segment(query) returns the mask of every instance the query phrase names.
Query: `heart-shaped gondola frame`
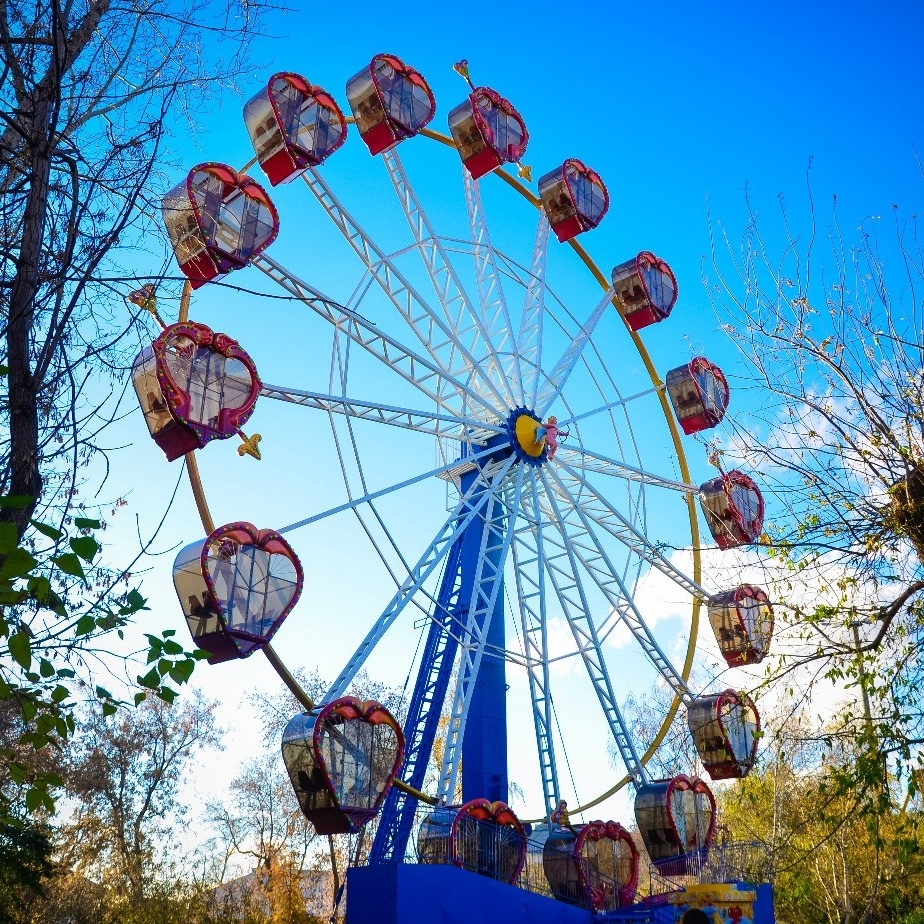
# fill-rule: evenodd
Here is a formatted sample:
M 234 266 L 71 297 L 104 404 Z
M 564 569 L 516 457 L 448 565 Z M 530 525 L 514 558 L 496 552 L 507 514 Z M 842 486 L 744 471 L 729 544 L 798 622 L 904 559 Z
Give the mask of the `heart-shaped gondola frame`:
M 581 827 L 574 844 L 573 855 L 577 862 L 578 876 L 586 893 L 590 896 L 593 909 L 597 913 L 605 911 L 606 897 L 603 891 L 588 880 L 586 864 L 582 862 L 584 845 L 587 840 L 597 841 L 605 839 L 624 842 L 629 846 L 632 860 L 632 869 L 629 882 L 620 884 L 618 895 L 618 907 L 630 904 L 634 897 L 638 882 L 639 851 L 628 831 L 616 821 L 592 821 Z
M 703 405 L 704 412 L 710 420 L 710 426 L 715 426 L 722 420 L 729 404 L 730 396 L 730 389 L 726 378 L 719 367 L 704 357 L 698 356 L 692 359 L 689 364 L 689 369 L 694 385 Z M 707 397 L 697 378 L 697 373 L 702 371 L 711 374 L 719 386 L 724 396 L 722 406 L 718 413 L 710 408 Z
M 193 210 L 201 238 L 205 243 L 206 248 L 220 275 L 244 267 L 254 258 L 266 250 L 276 238 L 279 228 L 279 220 L 277 211 L 265 190 L 251 178 L 238 172 L 228 165 L 215 162 L 205 162 L 194 167 L 189 171 L 186 181 L 186 191 Z M 268 209 L 272 220 L 270 228 L 261 241 L 255 241 L 251 251 L 244 256 L 233 255 L 212 243 L 208 243 L 205 231 L 203 212 L 194 188 L 195 179 L 200 172 L 208 173 L 221 181 L 224 185 L 222 203 L 228 198 L 231 190 L 237 190 L 247 197 Z
M 714 837 L 717 821 L 717 808 L 714 796 L 707 784 L 698 778 L 681 774 L 671 779 L 665 792 L 665 802 L 667 814 L 667 818 L 683 856 L 708 851 Z M 706 834 L 701 844 L 691 843 L 689 838 L 681 839 L 680 834 L 674 814 L 673 801 L 674 792 L 691 792 L 697 795 L 701 794 L 706 796 L 710 812 L 710 817 Z M 684 830 L 686 834 L 686 826 L 684 821 Z
M 515 163 L 521 159 L 525 152 L 529 141 L 529 134 L 522 116 L 512 104 L 494 90 L 486 87 L 478 87 L 469 96 L 473 118 L 485 143 L 493 149 L 503 162 Z M 521 129 L 522 139 L 518 145 L 506 145 L 504 149 L 498 148 L 495 143 L 495 130 L 485 116 L 480 103 L 480 99 L 486 99 L 496 109 L 503 113 L 508 119 L 512 117 Z
M 313 726 L 312 743 L 315 761 L 323 773 L 325 786 L 333 803 L 341 813 L 349 819 L 351 830 L 358 829 L 376 814 L 393 783 L 403 761 L 405 741 L 402 729 L 392 714 L 380 703 L 374 700 L 363 701 L 353 696 L 344 696 L 326 705 L 321 709 Z M 339 800 L 335 783 L 323 755 L 321 741 L 331 716 L 338 716 L 343 722 L 362 721 L 372 725 L 386 725 L 394 731 L 396 738 L 396 756 L 385 783 L 372 807 L 343 805 Z
M 253 360 L 240 346 L 238 342 L 225 334 L 214 332 L 204 324 L 188 321 L 171 325 L 164 329 L 151 345 L 156 361 L 156 376 L 172 417 L 194 433 L 200 448 L 204 447 L 211 440 L 231 437 L 243 426 L 252 414 L 262 386 Z M 177 337 L 187 337 L 196 348 L 208 348 L 226 359 L 234 359 L 240 361 L 250 373 L 251 387 L 243 403 L 237 407 L 221 408 L 216 428 L 189 416 L 191 396 L 174 378 L 167 357 L 167 351 L 170 341 Z
M 427 81 L 419 71 L 409 65 L 393 54 L 381 53 L 374 56 L 370 64 L 371 77 L 384 112 L 396 135 L 400 139 L 409 138 L 416 134 L 432 120 L 436 110 L 436 101 Z M 377 66 L 378 62 L 387 62 L 395 72 L 426 92 L 430 102 L 429 113 L 419 124 L 412 126 L 406 126 L 400 123 L 391 115 L 384 96 L 384 92 L 377 74 Z
M 299 599 L 304 583 L 304 573 L 297 555 L 281 534 L 271 529 L 259 530 L 252 524 L 241 521 L 224 525 L 211 533 L 203 543 L 200 559 L 202 574 L 206 584 L 209 605 L 220 617 L 226 634 L 231 638 L 243 657 L 247 657 L 256 650 L 268 644 Z M 280 612 L 266 632 L 259 635 L 241 630 L 229 628 L 227 616 L 221 608 L 209 566 L 212 560 L 208 549 L 229 540 L 241 545 L 250 545 L 273 554 L 281 554 L 293 563 L 296 575 L 296 584 L 290 601 Z
M 713 780 L 741 779 L 749 774 L 757 756 L 757 743 L 760 737 L 760 715 L 752 699 L 745 693 L 740 693 L 734 690 L 724 690 L 720 692 L 698 697 L 689 708 L 687 715 L 687 723 L 700 760 Z M 730 714 L 738 709 L 747 710 L 753 717 L 753 732 L 747 753 L 736 753 L 735 740 L 730 732 Z M 718 742 L 708 737 L 709 731 L 719 728 L 722 736 Z
M 309 166 L 317 166 L 345 143 L 347 132 L 346 117 L 332 96 L 319 86 L 313 85 L 305 78 L 295 72 L 278 72 L 268 80 L 266 92 L 279 130 L 282 136 L 286 149 L 297 170 L 286 181 L 293 178 Z M 274 90 L 274 85 L 278 79 L 287 81 L 306 97 L 311 97 L 317 105 L 334 114 L 340 126 L 340 135 L 337 141 L 326 149 L 324 153 L 319 155 L 304 148 L 287 137 Z
M 458 849 L 460 819 L 467 817 L 483 822 L 491 822 L 499 826 L 512 827 L 518 836 L 520 847 L 519 857 L 515 872 L 508 878 L 507 882 L 514 883 L 522 871 L 526 858 L 527 846 L 525 829 L 511 808 L 503 801 L 491 801 L 485 798 L 477 798 L 464 803 L 454 815 L 450 832 L 450 857 L 454 865 L 463 866 Z
M 763 660 L 769 650 L 775 623 L 774 612 L 767 593 L 761 588 L 754 585 L 743 584 L 731 591 L 727 591 L 710 598 L 709 608 L 733 609 L 733 618 L 737 625 L 737 633 L 745 642 L 732 650 L 724 649 L 711 613 L 709 617 L 722 655 L 729 667 L 734 667 L 758 663 Z M 766 619 L 762 621 L 767 630 L 755 640 L 749 631 L 743 612 L 742 601 L 746 599 L 754 600 L 760 608 L 766 607 L 768 613 Z M 755 641 L 761 641 L 761 648 L 756 647 Z

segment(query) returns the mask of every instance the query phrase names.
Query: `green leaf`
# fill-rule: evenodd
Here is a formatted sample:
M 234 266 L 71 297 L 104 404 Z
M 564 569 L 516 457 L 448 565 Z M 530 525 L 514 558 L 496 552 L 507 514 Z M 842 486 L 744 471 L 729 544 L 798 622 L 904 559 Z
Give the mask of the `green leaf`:
M 86 578 L 80 560 L 76 554 L 72 553 L 65 553 L 58 556 L 53 557 L 52 561 L 56 564 L 58 568 L 66 574 L 76 577 Z
M 173 640 L 167 640 L 163 646 L 163 652 L 168 655 L 178 655 L 183 653 L 183 646 Z
M 156 667 L 152 669 L 144 676 L 138 675 L 137 682 L 142 686 L 155 691 L 160 685 L 160 675 Z
M 147 695 L 145 692 L 137 692 L 134 697 L 134 702 L 135 706 L 137 706 L 146 699 Z
M 8 645 L 10 653 L 16 662 L 27 671 L 30 668 L 32 660 L 29 637 L 26 632 L 20 631 L 11 636 L 8 640 Z
M 167 629 L 162 632 L 162 636 L 165 638 L 168 638 L 176 634 L 176 629 Z
M 70 695 L 70 691 L 65 687 L 61 685 L 57 685 L 51 693 L 51 700 L 56 704 L 63 702 Z
M 0 524 L 0 554 L 6 554 L 16 548 L 18 544 L 18 533 L 16 527 L 13 523 L 4 522 Z
M 169 672 L 170 677 L 176 684 L 182 684 L 188 681 L 193 674 L 195 662 L 192 660 L 186 660 L 176 664 Z
M 100 529 L 102 524 L 99 520 L 81 517 L 75 517 L 73 521 L 75 528 L 82 530 L 87 529 Z
M 78 636 L 87 635 L 95 629 L 96 623 L 92 614 L 84 614 L 78 621 L 75 627 L 75 632 Z
M 51 539 L 56 541 L 62 538 L 64 534 L 61 530 L 36 520 L 30 520 L 31 525 L 42 534 Z
M 0 568 L 0 579 L 9 578 L 21 577 L 26 575 L 35 568 L 38 564 L 37 560 L 23 548 L 15 548 L 6 555 Z
M 3 364 L 0 364 L 0 376 L 4 376 L 8 374 L 9 372 L 9 367 Z
M 103 704 L 102 709 L 102 713 L 104 717 L 113 716 L 118 710 L 117 705 L 112 702 L 108 701 Z
M 165 702 L 172 704 L 175 700 L 177 696 L 177 692 L 168 687 L 164 687 L 157 692 L 157 696 Z
M 93 559 L 100 550 L 100 544 L 92 537 L 86 536 L 69 539 L 69 544 L 72 549 L 80 558 L 89 563 L 93 561 Z
M 47 577 L 40 575 L 30 576 L 27 582 L 27 589 L 32 598 L 41 603 L 45 603 L 55 594 L 53 594 L 50 582 Z
M 97 685 L 95 690 L 96 696 L 102 699 L 112 699 L 112 694 L 107 690 L 101 686 Z
M 37 811 L 44 803 L 47 792 L 43 792 L 40 788 L 32 787 L 26 791 L 25 798 L 27 809 L 31 812 Z
M 126 606 L 120 610 L 120 615 L 128 615 L 139 611 L 145 609 L 146 599 L 141 595 L 137 589 L 133 589 L 126 595 Z
M 11 495 L 9 496 L 0 496 L 0 509 L 4 508 L 23 509 L 33 502 L 33 498 L 29 496 L 17 495 Z

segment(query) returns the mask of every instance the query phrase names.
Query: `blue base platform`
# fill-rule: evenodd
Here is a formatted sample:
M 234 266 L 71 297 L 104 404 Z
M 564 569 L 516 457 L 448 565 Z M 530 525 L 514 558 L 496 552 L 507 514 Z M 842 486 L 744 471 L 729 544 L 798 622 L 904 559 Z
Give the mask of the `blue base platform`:
M 586 909 L 576 907 L 448 865 L 381 864 L 350 868 L 347 872 L 346 924 L 676 924 L 681 914 L 671 905 L 651 906 L 637 905 L 597 917 Z M 772 885 L 741 884 L 740 888 L 757 890 L 753 924 L 775 924 Z
M 449 865 L 381 864 L 372 866 L 349 868 L 347 875 L 346 924 L 589 924 L 593 917 L 588 910 L 574 907 Z

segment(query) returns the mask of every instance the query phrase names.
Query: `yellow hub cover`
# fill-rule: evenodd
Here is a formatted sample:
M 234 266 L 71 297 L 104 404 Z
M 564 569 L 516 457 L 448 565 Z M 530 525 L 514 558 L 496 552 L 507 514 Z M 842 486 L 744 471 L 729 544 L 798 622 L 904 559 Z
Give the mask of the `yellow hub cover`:
M 528 455 L 535 458 L 539 457 L 544 453 L 546 440 L 544 435 L 536 442 L 536 429 L 542 425 L 539 420 L 528 414 L 521 414 L 516 420 L 514 425 L 515 435 L 520 448 Z

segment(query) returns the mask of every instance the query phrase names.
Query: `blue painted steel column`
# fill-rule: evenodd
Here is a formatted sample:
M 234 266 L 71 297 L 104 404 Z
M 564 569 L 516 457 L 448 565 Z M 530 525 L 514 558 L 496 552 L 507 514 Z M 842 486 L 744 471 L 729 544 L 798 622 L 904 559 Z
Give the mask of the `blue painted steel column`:
M 468 711 L 462 748 L 462 797 L 464 802 L 479 797 L 507 802 L 509 785 L 507 760 L 506 675 L 504 657 L 493 652 L 503 652 L 505 645 L 503 563 L 500 559 L 501 549 L 488 550 L 500 582 L 487 638 L 487 647 L 483 656 Z M 468 600 L 476 578 L 485 522 L 479 518 L 467 529 L 462 550 L 462 585 L 468 594 L 463 599 Z M 499 514 L 498 503 L 493 501 L 494 509 L 486 509 L 485 516 L 489 523 Z M 496 528 L 503 529 L 498 520 Z

